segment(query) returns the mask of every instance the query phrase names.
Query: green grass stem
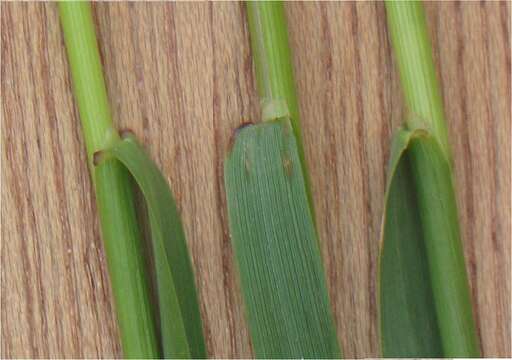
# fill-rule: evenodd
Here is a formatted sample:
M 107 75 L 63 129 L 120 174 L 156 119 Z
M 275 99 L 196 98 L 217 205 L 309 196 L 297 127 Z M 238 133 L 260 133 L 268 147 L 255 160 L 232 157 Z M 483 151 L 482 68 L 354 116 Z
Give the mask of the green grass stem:
M 311 184 L 305 157 L 302 134 L 300 124 L 299 104 L 296 92 L 291 51 L 289 45 L 286 17 L 282 1 L 248 1 L 247 10 L 252 48 L 252 52 L 261 104 L 263 120 L 271 120 L 287 116 L 290 117 L 292 128 L 297 140 L 297 145 L 308 196 L 308 200 L 314 217 L 314 208 L 310 185 Z
M 148 282 L 141 250 L 141 238 L 136 218 L 131 177 L 125 168 L 117 161 L 112 159 L 104 162 L 96 168 L 95 187 L 97 205 L 99 209 L 103 238 L 106 252 L 124 356 L 131 358 L 150 358 L 159 357 L 155 326 L 148 295 Z M 77 102 L 87 150 L 87 157 L 90 170 L 93 171 L 93 153 L 112 145 L 120 138 L 112 125 L 107 95 L 91 12 L 91 5 L 87 2 L 59 2 L 59 10 L 73 83 L 75 98 Z

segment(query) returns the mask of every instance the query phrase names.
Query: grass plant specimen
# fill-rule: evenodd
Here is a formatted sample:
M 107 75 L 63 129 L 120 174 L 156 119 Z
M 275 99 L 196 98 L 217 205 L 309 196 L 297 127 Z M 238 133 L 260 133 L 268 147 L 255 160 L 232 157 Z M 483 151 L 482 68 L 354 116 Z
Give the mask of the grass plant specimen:
M 437 80 L 423 6 L 419 1 L 402 2 L 388 1 L 386 5 L 388 26 L 401 81 L 407 111 L 404 125 L 394 135 L 389 167 L 379 269 L 380 337 L 382 355 L 386 357 L 479 357 L 480 353 L 473 315 L 467 276 L 461 242 L 453 178 L 452 161 L 440 88 Z

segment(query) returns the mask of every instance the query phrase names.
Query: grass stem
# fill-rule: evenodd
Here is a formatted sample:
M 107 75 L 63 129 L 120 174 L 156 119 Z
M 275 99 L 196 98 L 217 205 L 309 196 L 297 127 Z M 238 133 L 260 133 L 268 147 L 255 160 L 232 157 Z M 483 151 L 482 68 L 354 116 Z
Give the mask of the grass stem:
M 409 113 L 406 118 L 408 129 L 413 130 L 426 127 L 436 138 L 446 155 L 450 158 L 450 154 L 448 142 L 448 135 L 443 106 L 442 97 L 433 59 L 431 44 L 428 32 L 423 5 L 417 1 L 386 1 L 388 25 L 401 82 L 406 106 Z
M 306 163 L 300 122 L 298 98 L 296 93 L 293 72 L 293 66 L 289 44 L 286 18 L 283 3 L 279 1 L 248 1 L 247 9 L 252 47 L 252 53 L 255 66 L 256 76 L 261 103 L 263 120 L 270 120 L 289 115 L 293 131 L 297 140 L 297 145 L 311 210 L 315 219 L 314 209 L 310 185 L 310 179 Z
M 109 271 L 124 354 L 127 358 L 154 358 L 159 356 L 154 320 L 150 305 L 147 278 L 144 261 L 141 250 L 141 237 L 137 223 L 132 190 L 132 181 L 126 169 L 117 160 L 107 160 L 97 167 L 95 181 L 96 199 L 99 210 L 103 237 L 109 267 Z M 59 10 L 73 83 L 75 98 L 78 105 L 87 151 L 88 164 L 93 173 L 93 154 L 113 144 L 119 137 L 112 124 L 107 95 L 91 12 L 91 5 L 87 2 L 59 2 Z

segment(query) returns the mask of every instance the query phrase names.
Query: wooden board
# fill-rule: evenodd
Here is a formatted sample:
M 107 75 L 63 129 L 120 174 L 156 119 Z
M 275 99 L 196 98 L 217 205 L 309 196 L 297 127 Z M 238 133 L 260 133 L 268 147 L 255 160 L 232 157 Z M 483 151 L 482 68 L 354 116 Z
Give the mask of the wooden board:
M 121 357 L 108 277 L 77 110 L 74 103 L 56 3 L 1 3 L 2 164 L 1 325 L 1 357 Z M 181 210 L 197 276 L 209 355 L 217 357 L 249 357 L 251 350 L 229 242 L 223 186 L 223 161 L 231 132 L 243 121 L 259 119 L 259 104 L 256 92 L 244 5 L 237 3 L 135 3 L 104 3 L 93 5 L 114 121 L 121 128 L 130 128 L 136 133 L 169 179 Z M 387 34 L 383 3 L 293 3 L 286 4 L 307 158 L 312 175 L 312 185 L 324 259 L 339 336 L 347 357 L 378 356 L 376 269 L 386 167 L 392 130 L 401 123 L 402 99 Z M 484 356 L 512 356 L 510 339 L 511 223 L 510 3 L 483 2 L 479 3 L 426 3 L 428 19 L 444 97 L 455 164 L 457 188 L 465 251 Z

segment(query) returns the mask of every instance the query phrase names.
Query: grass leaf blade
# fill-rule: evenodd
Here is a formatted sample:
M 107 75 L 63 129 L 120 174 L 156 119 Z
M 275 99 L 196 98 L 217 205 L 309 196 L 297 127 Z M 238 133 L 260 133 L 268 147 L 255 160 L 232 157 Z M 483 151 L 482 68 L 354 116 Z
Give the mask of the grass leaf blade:
M 411 169 L 416 186 L 417 196 L 432 284 L 432 288 L 440 332 L 443 345 L 444 357 L 479 357 L 480 353 L 467 276 L 460 234 L 456 199 L 451 170 L 451 165 L 439 143 L 433 136 L 415 138 L 411 143 L 410 149 Z
M 381 343 L 383 355 L 387 357 L 405 356 L 410 357 L 471 357 L 479 355 L 478 342 L 476 337 L 462 249 L 459 239 L 456 205 L 449 162 L 439 143 L 427 130 L 418 129 L 413 131 L 402 130 L 397 135 L 393 146 L 383 225 L 383 240 L 380 262 L 380 282 L 379 286 Z
M 238 129 L 232 150 L 225 163 L 225 179 L 231 235 L 237 261 L 254 351 L 257 357 L 272 358 L 332 358 L 341 356 L 330 306 L 323 268 L 314 225 L 309 205 L 296 142 L 288 117 Z
M 165 358 L 206 358 L 206 352 L 199 307 L 192 267 L 180 218 L 175 202 L 166 180 L 133 136 L 128 136 L 110 148 L 97 154 L 107 157 L 112 156 L 121 162 L 129 171 L 142 191 L 147 204 L 155 260 L 163 354 Z
M 442 346 L 437 321 L 425 246 L 415 190 L 407 152 L 411 139 L 420 133 L 400 129 L 393 138 L 389 168 L 389 176 L 385 200 L 385 210 L 383 222 L 383 234 L 379 264 L 380 338 L 383 357 L 442 357 Z

